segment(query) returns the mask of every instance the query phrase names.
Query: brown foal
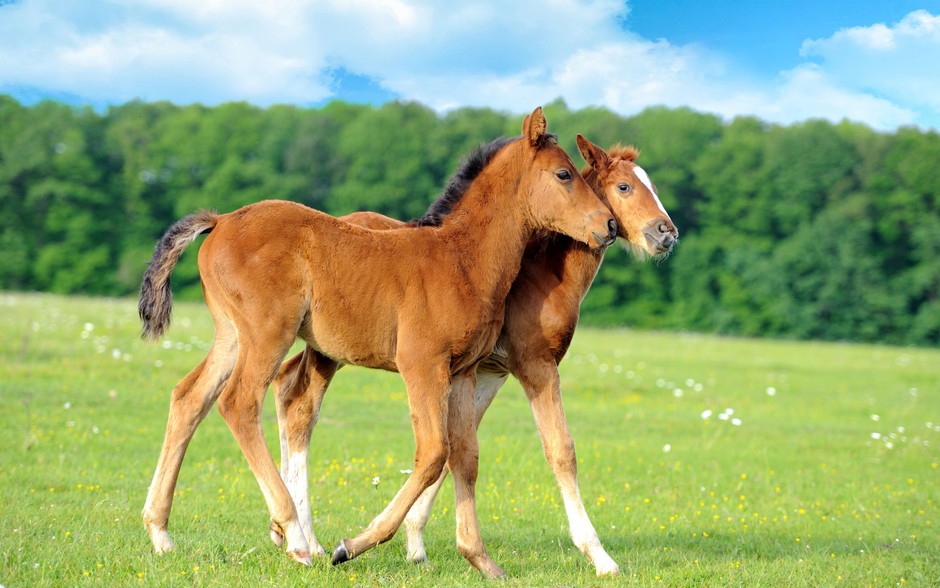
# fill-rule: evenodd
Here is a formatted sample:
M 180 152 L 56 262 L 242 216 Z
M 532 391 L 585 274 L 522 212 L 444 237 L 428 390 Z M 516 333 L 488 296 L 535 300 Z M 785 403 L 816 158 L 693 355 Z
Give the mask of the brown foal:
M 505 317 L 505 302 L 530 238 L 539 230 L 557 231 L 598 249 L 615 239 L 616 226 L 608 208 L 603 205 L 547 130 L 540 107 L 525 118 L 520 139 L 498 140 L 474 153 L 456 174 L 443 197 L 433 205 L 418 227 L 381 231 L 356 226 L 293 202 L 265 201 L 225 214 L 198 212 L 175 223 L 160 240 L 143 280 L 139 305 L 145 339 L 156 339 L 168 328 L 171 304 L 169 276 L 182 251 L 200 234 L 209 233 L 199 250 L 198 263 L 206 302 L 214 320 L 215 337 L 207 356 L 173 389 L 164 443 L 142 514 L 156 552 L 172 549 L 167 524 L 181 463 L 194 432 L 215 401 L 257 479 L 276 529 L 286 539 L 288 555 L 303 564 L 311 564 L 311 549 L 323 551 L 310 533 L 309 543 L 293 501 L 264 442 L 260 419 L 264 395 L 296 337 L 305 340 L 307 352 L 331 359 L 334 367 L 305 371 L 305 377 L 326 384 L 338 365 L 347 363 L 400 372 L 406 385 L 416 444 L 413 472 L 388 506 L 356 537 L 343 540 L 334 552 L 334 563 L 345 561 L 391 538 L 420 494 L 438 479 L 448 462 L 457 488 L 458 548 L 474 567 L 493 577 L 504 573 L 488 556 L 479 533 L 474 500 L 477 459 L 474 398 L 476 365 L 492 351 Z
M 578 321 L 580 303 L 590 286 L 602 260 L 603 250 L 594 250 L 570 238 L 556 234 L 540 233 L 527 246 L 521 270 L 507 295 L 506 318 L 494 352 L 478 366 L 475 399 L 475 418 L 477 424 L 510 372 L 521 382 L 530 402 L 547 459 L 553 469 L 562 494 L 574 543 L 594 564 L 598 575 L 619 573 L 619 567 L 605 551 L 588 516 L 578 489 L 576 456 L 561 401 L 558 366 L 565 354 Z M 638 153 L 633 147 L 612 149 L 610 154 L 578 135 L 578 146 L 588 165 L 581 173 L 617 220 L 618 236 L 641 256 L 666 256 L 679 236 L 646 172 L 635 163 Z M 309 537 L 313 537 L 307 482 L 307 452 L 311 434 L 327 385 L 340 364 L 308 348 L 283 364 L 274 383 L 281 444 L 281 473 L 297 505 L 302 526 Z M 446 470 L 410 510 L 406 523 L 408 558 L 414 562 L 427 559 L 421 536 Z M 374 229 L 395 229 L 409 224 L 375 213 L 359 212 L 343 218 Z M 272 525 L 272 537 L 279 545 L 283 538 Z

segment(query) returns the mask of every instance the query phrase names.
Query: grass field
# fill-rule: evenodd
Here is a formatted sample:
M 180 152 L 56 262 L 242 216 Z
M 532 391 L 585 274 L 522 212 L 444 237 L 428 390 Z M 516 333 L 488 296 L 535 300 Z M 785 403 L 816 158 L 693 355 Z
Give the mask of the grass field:
M 497 398 L 480 430 L 479 514 L 490 554 L 509 574 L 508 586 L 936 586 L 940 582 L 940 351 L 838 344 L 759 341 L 680 334 L 581 329 L 562 368 L 567 413 L 578 451 L 582 494 L 604 544 L 624 573 L 619 579 L 599 578 L 571 543 L 560 497 L 541 450 L 524 396 L 512 381 Z M 139 516 L 162 440 L 170 390 L 202 357 L 213 333 L 204 305 L 178 303 L 167 339 L 152 345 L 139 341 L 135 301 L 0 293 L 0 586 L 288 586 L 301 585 L 434 586 L 479 585 L 486 582 L 460 557 L 454 544 L 453 492 L 445 483 L 426 535 L 430 564 L 407 565 L 402 535 L 338 568 L 321 559 L 308 569 L 294 564 L 268 540 L 268 515 L 258 486 L 223 421 L 214 410 L 197 432 L 184 462 L 170 525 L 178 550 L 154 556 Z M 413 443 L 405 393 L 397 375 L 347 367 L 335 378 L 314 437 L 310 474 L 315 530 L 326 548 L 361 528 L 387 504 L 411 466 Z M 276 452 L 276 427 L 270 398 L 265 409 L 265 433 Z

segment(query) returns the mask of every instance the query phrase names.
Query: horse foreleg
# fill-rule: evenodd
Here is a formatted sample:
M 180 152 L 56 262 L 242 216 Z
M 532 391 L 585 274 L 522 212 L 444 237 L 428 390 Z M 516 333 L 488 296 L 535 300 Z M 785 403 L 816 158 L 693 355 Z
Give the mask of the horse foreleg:
M 142 513 L 144 523 L 156 552 L 161 553 L 172 550 L 174 546 L 168 532 L 168 521 L 175 489 L 184 455 L 196 429 L 202 421 L 219 395 L 225 382 L 232 370 L 236 349 L 234 341 L 224 338 L 225 330 L 217 325 L 219 333 L 207 357 L 188 374 L 173 390 L 163 446 Z
M 279 474 L 264 440 L 260 417 L 265 392 L 290 344 L 286 337 L 272 336 L 269 341 L 257 334 L 245 348 L 241 349 L 231 378 L 220 397 L 218 407 L 220 413 L 236 439 L 259 485 L 268 507 L 272 522 L 280 528 L 287 541 L 287 553 L 294 560 L 305 565 L 312 565 L 309 545 L 300 524 L 292 498 Z
M 561 492 L 569 523 L 570 533 L 576 546 L 594 565 L 598 575 L 619 575 L 619 567 L 605 551 L 585 509 L 578 487 L 577 476 L 577 463 L 573 440 L 569 432 L 561 399 L 559 376 L 556 364 L 552 361 L 530 361 L 514 372 L 521 382 L 528 397 L 542 442 L 545 455 L 552 468 Z
M 427 556 L 423 541 L 423 532 L 428 522 L 433 504 L 448 472 L 446 468 L 435 483 L 423 492 L 409 512 L 405 521 L 407 552 L 407 560 L 417 563 L 427 561 Z M 495 373 L 478 370 L 477 375 L 475 398 L 475 413 L 476 425 L 478 428 L 482 418 L 496 394 L 508 377 L 508 373 Z
M 447 412 L 450 377 L 449 360 L 435 363 L 430 362 L 410 368 L 400 366 L 400 372 L 406 384 L 416 446 L 413 471 L 386 508 L 356 537 L 343 539 L 334 550 L 332 560 L 333 565 L 342 563 L 391 538 L 401 525 L 408 511 L 422 493 L 440 477 L 448 457 L 447 424 Z
M 327 388 L 339 365 L 308 347 L 304 351 L 290 359 L 282 365 L 273 383 L 278 422 L 281 453 L 281 476 L 293 500 L 301 526 L 308 541 L 312 555 L 324 555 L 325 551 L 316 538 L 312 525 L 308 480 L 308 452 L 312 431 L 317 421 L 320 408 Z M 270 528 L 271 538 L 279 547 L 284 539 L 279 525 L 273 521 Z

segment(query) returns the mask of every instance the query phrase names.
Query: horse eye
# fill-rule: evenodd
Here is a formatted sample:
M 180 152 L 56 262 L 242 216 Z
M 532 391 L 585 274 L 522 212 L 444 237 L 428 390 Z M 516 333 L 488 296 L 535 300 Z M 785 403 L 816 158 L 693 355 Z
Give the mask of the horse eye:
M 571 179 L 571 173 L 567 170 L 561 170 L 557 172 L 556 173 L 556 177 L 561 180 L 566 181 Z
M 630 190 L 630 186 L 626 183 L 620 183 L 618 186 L 619 191 L 623 193 L 629 192 Z

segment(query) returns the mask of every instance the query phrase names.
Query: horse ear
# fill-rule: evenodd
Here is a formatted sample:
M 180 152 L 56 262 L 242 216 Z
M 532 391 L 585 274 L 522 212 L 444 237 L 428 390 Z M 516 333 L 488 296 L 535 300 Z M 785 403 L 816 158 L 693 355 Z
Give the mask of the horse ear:
M 522 129 L 522 134 L 528 141 L 531 146 L 535 147 L 540 144 L 547 129 L 547 122 L 542 112 L 542 107 L 538 106 L 531 114 L 526 116 L 523 122 Z
M 595 170 L 600 172 L 608 168 L 610 164 L 610 157 L 604 150 L 591 142 L 579 133 L 576 138 L 578 148 L 587 164 Z

